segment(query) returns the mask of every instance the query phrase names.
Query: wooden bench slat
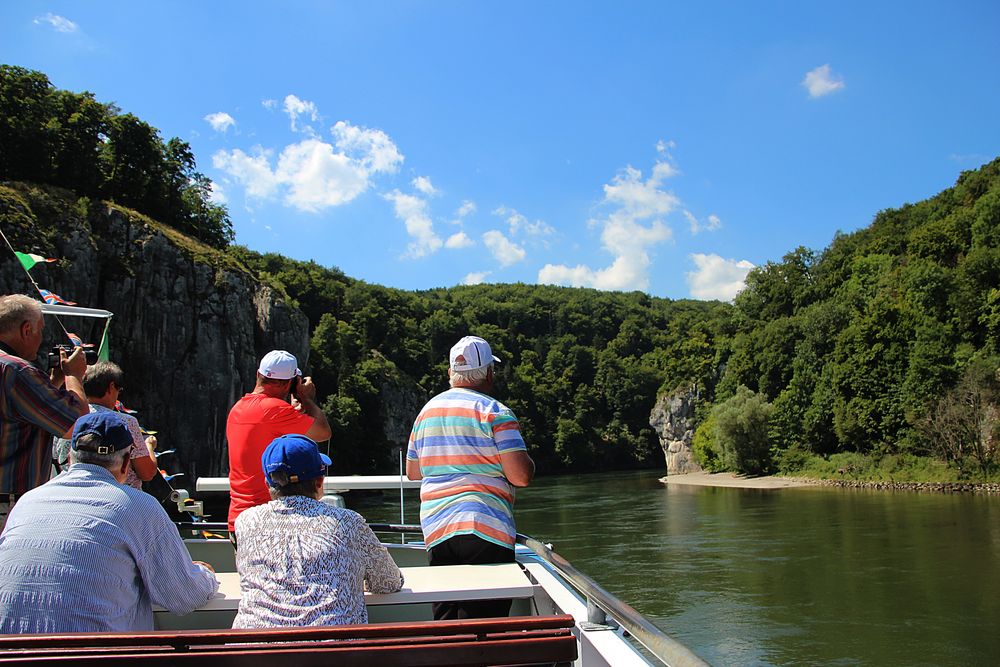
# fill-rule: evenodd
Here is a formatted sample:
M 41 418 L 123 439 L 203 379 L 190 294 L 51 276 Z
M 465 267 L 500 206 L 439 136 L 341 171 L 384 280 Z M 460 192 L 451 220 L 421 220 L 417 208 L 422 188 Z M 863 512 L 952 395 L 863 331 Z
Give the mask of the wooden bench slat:
M 134 634 L 122 633 L 71 633 L 48 635 L 0 635 L 0 651 L 7 649 L 46 648 L 98 646 L 188 646 L 234 642 L 242 643 L 321 640 L 326 639 L 362 639 L 382 637 L 414 637 L 424 635 L 433 636 L 455 634 L 482 634 L 500 632 L 574 627 L 574 619 L 569 615 L 530 616 L 444 621 L 405 622 L 295 628 L 277 628 L 262 630 L 154 631 Z
M 398 666 L 562 664 L 574 661 L 578 652 L 572 615 L 377 624 L 312 628 L 253 630 L 158 632 L 130 635 L 119 633 L 74 633 L 54 636 L 28 635 L 8 635 L 0 637 L 0 665 L 72 664 L 110 667 L 149 663 L 193 667 L 243 667 L 288 660 L 297 667 L 318 667 L 333 664 L 346 667 Z
M 67 656 L 43 655 L 0 657 L 0 664 L 30 664 L 66 662 L 76 665 L 101 665 L 105 667 L 125 666 L 138 664 L 181 665 L 192 667 L 245 667 L 265 660 L 269 662 L 287 660 L 297 667 L 325 667 L 333 663 L 341 667 L 393 667 L 406 665 L 416 667 L 491 665 L 529 665 L 573 662 L 577 656 L 576 639 L 570 632 L 561 636 L 542 638 L 517 638 L 488 641 L 470 641 L 446 644 L 417 644 L 376 647 L 364 646 L 363 642 L 334 647 L 324 644 L 315 646 L 262 651 L 249 649 L 234 651 L 205 651 L 174 653 L 122 653 L 106 654 L 90 653 Z

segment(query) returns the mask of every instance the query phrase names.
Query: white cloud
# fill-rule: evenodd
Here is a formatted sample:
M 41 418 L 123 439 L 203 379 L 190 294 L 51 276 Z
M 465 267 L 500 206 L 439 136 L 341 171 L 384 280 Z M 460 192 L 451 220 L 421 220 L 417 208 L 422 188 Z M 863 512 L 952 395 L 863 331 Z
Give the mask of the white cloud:
M 427 211 L 427 201 L 421 198 L 395 190 L 382 196 L 387 200 L 393 202 L 396 217 L 404 222 L 407 232 L 412 239 L 408 246 L 406 255 L 415 258 L 422 257 L 437 251 L 442 247 L 443 243 L 434 231 L 433 224 Z
M 475 203 L 470 200 L 464 200 L 456 212 L 457 218 L 461 219 L 476 212 L 477 208 Z
M 33 21 L 35 25 L 48 24 L 55 30 L 62 33 L 72 33 L 78 31 L 78 25 L 72 21 L 62 16 L 50 12 L 36 18 Z
M 217 112 L 205 116 L 204 118 L 216 132 L 226 132 L 230 127 L 234 127 L 236 123 L 232 116 L 225 112 Z
M 213 155 L 213 166 L 225 172 L 236 181 L 244 186 L 247 196 L 258 199 L 265 199 L 270 197 L 278 190 L 279 182 L 269 165 L 270 152 L 259 149 L 256 155 L 248 155 L 239 149 L 235 149 L 230 152 L 220 150 Z
M 279 182 L 288 185 L 285 202 L 301 210 L 315 212 L 351 201 L 367 189 L 369 182 L 366 172 L 344 154 L 335 152 L 330 144 L 314 139 L 308 139 L 300 143 L 286 146 L 279 159 L 275 174 Z
M 586 265 L 571 266 L 547 264 L 539 271 L 538 282 L 543 283 L 593 287 L 606 290 L 644 290 L 649 288 L 648 270 L 652 262 L 649 251 L 652 246 L 672 239 L 672 230 L 659 219 L 677 208 L 681 202 L 674 194 L 661 189 L 662 179 L 674 174 L 673 168 L 660 167 L 664 162 L 657 162 L 649 179 L 643 181 L 641 171 L 629 166 L 614 177 L 611 184 L 604 185 L 604 203 L 617 207 L 604 221 L 590 221 L 604 226 L 601 235 L 602 247 L 614 257 L 612 264 L 602 269 L 594 269 Z
M 429 177 L 419 176 L 412 180 L 413 187 L 427 196 L 435 196 L 438 192 L 433 186 Z
M 656 145 L 656 149 L 658 153 L 668 155 L 670 150 L 676 147 L 675 141 L 671 140 L 667 141 L 659 140 Z
M 285 204 L 304 211 L 315 212 L 352 201 L 369 188 L 375 175 L 387 171 L 394 171 L 403 158 L 389 137 L 381 131 L 357 128 L 341 120 L 335 128 L 338 139 L 337 147 L 314 137 L 286 146 L 279 156 L 275 168 L 271 167 L 272 152 L 258 148 L 254 155 L 249 155 L 238 149 L 217 152 L 213 157 L 213 165 L 244 186 L 248 197 L 267 200 L 283 191 Z
M 262 106 L 263 106 L 270 111 L 272 111 L 276 108 L 278 104 L 277 100 L 273 99 L 265 99 L 261 101 Z
M 462 283 L 464 285 L 474 285 L 482 283 L 491 272 L 487 271 L 481 272 L 472 272 L 468 274 L 463 278 Z
M 501 206 L 493 211 L 494 215 L 506 218 L 511 235 L 514 236 L 522 234 L 537 237 L 551 235 L 556 231 L 544 221 L 538 220 L 534 222 L 530 221 L 516 210 Z
M 494 258 L 502 267 L 507 267 L 521 261 L 525 258 L 526 254 L 525 250 L 508 239 L 499 231 L 495 230 L 490 230 L 483 234 L 483 239 L 484 243 L 490 251 Z
M 838 75 L 834 75 L 829 64 L 825 64 L 808 72 L 801 83 L 808 91 L 811 98 L 816 98 L 831 94 L 845 88 L 845 84 L 842 78 Z
M 683 214 L 689 223 L 691 234 L 695 235 L 703 231 L 717 231 L 721 226 L 721 220 L 717 215 L 711 214 L 707 217 L 703 224 L 693 213 L 684 209 Z
M 221 185 L 213 181 L 210 181 L 209 186 L 209 199 L 214 203 L 224 205 L 228 203 L 228 199 Z
M 716 299 L 724 301 L 730 301 L 743 289 L 746 275 L 754 266 L 751 262 L 744 260 L 725 259 L 715 254 L 705 254 L 695 253 L 690 255 L 690 259 L 694 262 L 697 270 L 686 273 L 686 278 L 692 296 L 697 299 Z
M 445 247 L 449 249 L 462 249 L 471 246 L 475 243 L 463 230 L 450 236 L 445 242 Z
M 314 102 L 301 100 L 293 94 L 285 96 L 283 109 L 290 119 L 291 127 L 292 131 L 300 131 L 298 124 L 298 120 L 299 116 L 305 115 L 311 120 L 315 122 L 319 117 L 318 109 Z M 307 125 L 301 127 L 301 131 L 309 133 L 313 133 L 312 127 Z
M 395 173 L 399 164 L 403 162 L 404 157 L 389 137 L 382 131 L 353 125 L 346 121 L 338 121 L 331 129 L 337 148 L 359 160 L 366 170 L 373 172 Z

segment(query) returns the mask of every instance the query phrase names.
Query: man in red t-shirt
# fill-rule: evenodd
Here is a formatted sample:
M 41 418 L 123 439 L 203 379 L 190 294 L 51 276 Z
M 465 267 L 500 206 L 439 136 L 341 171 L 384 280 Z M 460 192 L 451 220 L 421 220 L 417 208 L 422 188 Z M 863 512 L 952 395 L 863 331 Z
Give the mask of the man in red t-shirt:
M 309 377 L 302 377 L 295 357 L 286 351 L 274 350 L 264 356 L 258 368 L 254 390 L 239 400 L 230 411 L 227 421 L 226 434 L 228 442 L 230 491 L 231 499 L 228 520 L 230 533 L 234 534 L 234 524 L 238 515 L 248 508 L 269 502 L 271 498 L 263 473 L 261 459 L 264 450 L 277 437 L 289 434 L 301 434 L 317 442 L 329 439 L 331 431 L 327 418 L 315 402 L 316 388 Z

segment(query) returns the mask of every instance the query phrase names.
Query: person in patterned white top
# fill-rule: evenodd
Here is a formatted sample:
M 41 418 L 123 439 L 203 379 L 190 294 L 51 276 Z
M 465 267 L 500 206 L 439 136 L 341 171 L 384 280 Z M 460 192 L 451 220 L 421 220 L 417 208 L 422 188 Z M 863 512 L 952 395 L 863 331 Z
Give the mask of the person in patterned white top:
M 387 550 L 358 513 L 322 503 L 323 480 L 331 459 L 319 452 L 316 442 L 302 435 L 289 434 L 277 438 L 263 451 L 262 467 L 273 501 L 244 510 L 235 521 L 238 548 L 236 558 L 242 596 L 233 627 L 242 628 L 363 624 L 369 622 L 363 592 L 389 593 L 401 590 L 403 577 Z
M 105 361 L 100 361 L 88 367 L 83 379 L 83 384 L 91 413 L 103 411 L 115 411 L 118 400 L 124 388 L 124 372 L 116 363 Z M 142 489 L 142 482 L 151 480 L 159 472 L 154 453 L 157 441 L 154 435 L 143 438 L 140 425 L 135 417 L 124 413 L 120 413 L 133 439 L 133 445 L 130 456 L 130 464 L 125 484 L 137 489 Z M 55 444 L 55 459 L 62 468 L 68 465 L 70 443 L 68 439 L 56 439 Z

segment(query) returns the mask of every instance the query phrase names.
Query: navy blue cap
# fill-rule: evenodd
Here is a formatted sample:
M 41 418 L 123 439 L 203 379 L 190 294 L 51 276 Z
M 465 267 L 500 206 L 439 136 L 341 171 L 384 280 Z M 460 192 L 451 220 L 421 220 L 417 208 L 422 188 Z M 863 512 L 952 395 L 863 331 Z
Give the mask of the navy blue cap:
M 100 454 L 110 454 L 134 445 L 133 437 L 121 415 L 111 411 L 97 411 L 81 417 L 75 422 L 71 443 L 72 449 L 94 452 Z M 81 436 L 91 434 L 99 436 L 99 440 L 90 439 L 86 442 L 80 443 Z
M 320 452 L 316 443 L 305 435 L 289 434 L 274 439 L 262 453 L 262 466 L 268 486 L 274 487 L 281 486 L 272 482 L 271 473 L 284 472 L 288 475 L 288 483 L 296 483 L 324 476 L 328 467 L 332 462 L 330 458 Z

